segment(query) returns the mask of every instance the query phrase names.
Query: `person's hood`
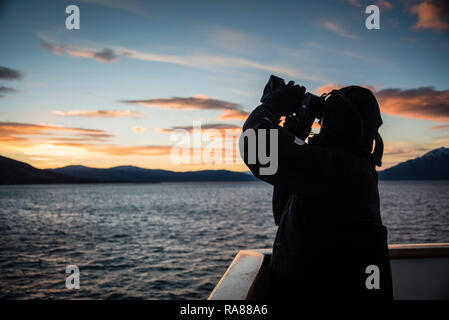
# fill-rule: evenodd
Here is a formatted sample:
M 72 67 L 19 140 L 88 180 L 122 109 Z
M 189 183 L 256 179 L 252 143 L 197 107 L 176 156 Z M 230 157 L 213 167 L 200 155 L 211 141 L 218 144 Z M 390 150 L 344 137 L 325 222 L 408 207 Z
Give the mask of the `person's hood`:
M 380 113 L 379 106 L 375 97 L 369 89 L 357 86 L 351 86 L 332 91 L 330 95 L 326 100 L 323 115 L 323 124 L 320 132 L 321 133 L 310 139 L 311 143 L 329 147 L 333 147 L 346 150 L 358 150 L 371 152 L 374 138 L 383 122 Z

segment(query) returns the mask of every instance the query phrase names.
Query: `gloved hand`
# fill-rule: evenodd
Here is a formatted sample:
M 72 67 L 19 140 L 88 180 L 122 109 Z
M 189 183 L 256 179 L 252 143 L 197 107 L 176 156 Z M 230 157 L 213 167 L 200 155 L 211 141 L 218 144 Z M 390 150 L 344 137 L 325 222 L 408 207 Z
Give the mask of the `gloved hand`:
M 295 119 L 290 117 L 286 117 L 283 127 L 290 132 L 301 139 L 304 140 L 308 137 L 311 131 L 311 126 L 312 124 L 305 123 L 303 122 L 299 122 Z
M 290 81 L 288 84 L 272 93 L 270 97 L 265 101 L 274 107 L 273 110 L 279 117 L 282 116 L 293 113 L 299 108 L 302 102 L 306 90 L 305 87 L 294 84 L 294 81 Z

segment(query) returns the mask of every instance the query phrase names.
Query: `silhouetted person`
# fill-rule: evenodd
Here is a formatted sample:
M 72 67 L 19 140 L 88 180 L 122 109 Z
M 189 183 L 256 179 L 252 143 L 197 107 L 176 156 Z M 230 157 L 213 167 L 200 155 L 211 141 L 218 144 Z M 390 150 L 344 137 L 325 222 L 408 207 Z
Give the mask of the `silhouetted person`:
M 283 83 L 273 84 L 273 79 L 267 84 L 262 99 L 263 103 L 250 114 L 244 125 L 241 144 L 244 140 L 245 152 L 242 157 L 252 172 L 260 179 L 274 185 L 273 200 L 273 211 L 275 223 L 279 226 L 274 243 L 270 269 L 271 286 L 270 297 L 276 299 L 315 298 L 369 298 L 392 299 L 392 283 L 386 229 L 382 224 L 379 207 L 378 176 L 374 166 L 381 165 L 383 146 L 378 130 L 382 122 L 377 102 L 370 90 L 355 86 L 332 91 L 326 98 L 305 94 L 305 88 L 291 83 L 287 85 L 274 76 Z M 272 174 L 261 174 L 260 169 L 268 166 L 248 158 L 247 151 L 255 146 L 256 140 L 243 138 L 249 129 L 278 129 L 278 163 L 276 172 Z M 320 118 L 321 132 L 310 138 L 308 144 L 303 141 L 309 136 L 314 118 Z M 270 144 L 274 143 L 266 133 L 267 141 L 259 141 L 269 145 L 264 150 L 270 150 Z M 288 116 L 284 126 L 279 126 L 281 116 Z M 378 267 L 378 273 L 368 266 Z M 257 134 L 257 140 L 265 137 Z

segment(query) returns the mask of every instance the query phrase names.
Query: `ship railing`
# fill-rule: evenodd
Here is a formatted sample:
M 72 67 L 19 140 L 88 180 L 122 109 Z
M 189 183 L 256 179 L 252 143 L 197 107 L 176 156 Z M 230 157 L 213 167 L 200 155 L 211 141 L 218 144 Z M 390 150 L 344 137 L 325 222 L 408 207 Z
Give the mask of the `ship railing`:
M 427 243 L 423 244 L 393 244 L 389 245 L 393 282 L 394 299 L 420 299 L 424 300 L 431 299 L 449 299 L 449 243 Z M 271 257 L 271 249 L 255 249 L 253 250 L 242 250 L 238 252 L 231 264 L 209 296 L 209 300 L 259 300 L 268 298 L 268 268 Z

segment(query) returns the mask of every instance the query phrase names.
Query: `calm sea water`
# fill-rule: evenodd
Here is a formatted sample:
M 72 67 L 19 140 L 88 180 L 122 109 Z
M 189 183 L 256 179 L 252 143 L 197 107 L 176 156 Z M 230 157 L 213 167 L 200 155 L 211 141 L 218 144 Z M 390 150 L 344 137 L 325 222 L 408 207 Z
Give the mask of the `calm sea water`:
M 203 183 L 73 185 L 0 186 L 0 298 L 88 298 L 202 299 L 206 298 L 239 249 L 271 247 L 276 230 L 271 215 L 271 187 L 262 183 L 254 182 Z M 382 217 L 389 230 L 390 243 L 437 242 L 449 242 L 449 181 L 437 182 L 380 182 Z M 65 267 L 72 264 L 80 267 L 80 290 L 67 290 L 65 286 Z

